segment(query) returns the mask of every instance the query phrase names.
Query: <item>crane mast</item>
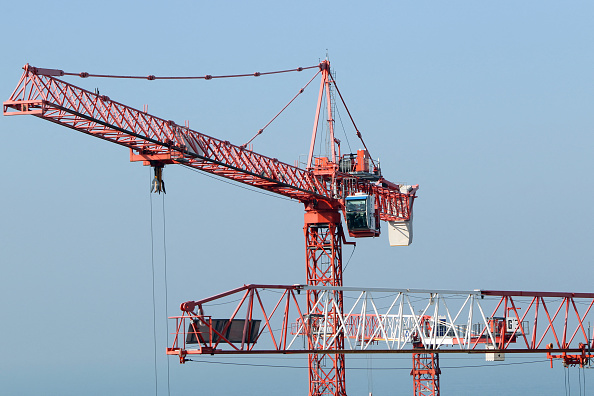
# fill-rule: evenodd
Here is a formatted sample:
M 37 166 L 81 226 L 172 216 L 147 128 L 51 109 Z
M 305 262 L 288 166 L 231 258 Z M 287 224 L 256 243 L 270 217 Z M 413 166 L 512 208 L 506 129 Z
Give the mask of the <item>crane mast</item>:
M 311 286 L 343 286 L 342 242 L 344 238 L 340 213 L 342 203 L 330 201 L 306 205 L 304 220 L 307 284 Z M 307 168 L 322 178 L 329 176 L 333 178 L 338 169 L 334 131 L 333 110 L 331 100 L 331 85 L 329 63 L 326 61 L 321 64 L 322 75 L 315 118 L 307 164 Z M 308 358 L 309 376 L 309 396 L 327 395 L 346 396 L 345 357 L 342 353 L 324 354 L 311 353 Z M 336 303 L 329 306 L 316 304 L 320 295 L 317 289 L 307 290 L 308 326 L 322 325 L 330 328 L 330 334 L 337 334 L 326 348 L 330 350 L 344 350 L 344 335 L 339 329 L 339 318 L 343 311 L 343 298 L 342 291 L 334 291 L 334 299 Z M 313 167 L 312 163 L 324 93 L 326 97 L 329 139 L 331 150 L 329 158 L 319 161 L 323 166 Z M 320 349 L 320 337 L 308 337 L 308 346 L 310 350 Z M 329 310 L 329 320 L 317 323 L 327 310 Z

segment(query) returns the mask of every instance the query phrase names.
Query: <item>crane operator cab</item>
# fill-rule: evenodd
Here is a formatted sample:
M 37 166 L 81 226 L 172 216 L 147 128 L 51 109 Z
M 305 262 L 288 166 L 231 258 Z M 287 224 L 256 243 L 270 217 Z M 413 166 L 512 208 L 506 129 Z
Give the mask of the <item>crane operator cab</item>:
M 362 193 L 358 193 L 354 195 L 346 197 L 345 206 L 347 228 L 351 237 L 375 237 L 380 235 L 380 223 L 375 206 L 375 200 L 373 195 L 369 195 Z

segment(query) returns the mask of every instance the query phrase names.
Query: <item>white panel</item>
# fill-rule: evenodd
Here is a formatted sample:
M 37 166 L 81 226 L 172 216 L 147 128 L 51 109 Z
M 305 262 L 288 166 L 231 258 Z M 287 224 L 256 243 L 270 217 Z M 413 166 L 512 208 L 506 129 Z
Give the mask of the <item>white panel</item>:
M 412 218 L 412 213 L 409 221 L 388 221 L 389 239 L 390 246 L 407 246 L 411 244 L 413 239 Z

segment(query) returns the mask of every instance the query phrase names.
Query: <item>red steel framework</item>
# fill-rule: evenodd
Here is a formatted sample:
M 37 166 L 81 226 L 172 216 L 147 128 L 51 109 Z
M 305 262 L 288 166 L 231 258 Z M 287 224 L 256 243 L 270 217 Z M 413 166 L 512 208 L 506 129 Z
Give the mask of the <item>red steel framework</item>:
M 182 364 L 192 355 L 239 354 L 293 354 L 308 353 L 314 364 L 319 364 L 327 356 L 326 365 L 318 370 L 310 370 L 311 382 L 322 381 L 326 386 L 337 383 L 329 380 L 343 368 L 342 355 L 357 353 L 407 353 L 413 356 L 412 376 L 415 396 L 440 395 L 440 379 L 439 354 L 485 354 L 492 361 L 504 360 L 505 354 L 545 353 L 549 360 L 561 360 L 565 366 L 586 366 L 594 356 L 594 344 L 587 324 L 594 319 L 594 293 L 533 292 L 519 291 L 452 291 L 397 289 L 360 289 L 351 287 L 299 285 L 246 285 L 212 297 L 181 304 L 182 315 L 176 317 L 176 330 L 173 344 L 167 354 L 178 355 Z M 241 299 L 230 316 L 219 313 L 218 320 L 205 312 L 220 307 L 225 298 L 236 299 L 239 294 Z M 331 245 L 328 238 L 311 237 L 315 252 Z M 275 291 L 270 302 L 263 296 L 270 290 Z M 250 321 L 261 321 L 261 327 L 247 326 Z M 304 290 L 307 296 L 305 304 L 299 295 Z M 302 336 L 306 342 L 301 344 L 295 340 Z M 349 304 L 345 303 L 345 293 L 349 293 Z M 187 344 L 189 334 L 196 340 Z M 240 326 L 232 330 L 238 317 Z M 319 388 L 314 385 L 310 385 L 310 392 Z M 388 308 L 380 310 L 379 303 Z M 198 322 L 200 326 L 187 325 Z
M 306 264 L 307 268 L 307 284 L 314 286 L 342 286 L 342 250 L 341 239 L 344 238 L 340 216 L 338 210 L 330 211 L 308 210 L 305 216 Z M 315 353 L 309 355 L 309 395 L 346 395 L 345 368 L 345 359 L 344 354 L 336 353 L 332 354 L 328 353 L 321 354 Z M 338 331 L 339 317 L 343 310 L 343 300 L 341 291 L 335 291 L 334 300 L 338 303 L 332 306 L 329 315 L 330 332 L 338 335 L 328 347 L 329 350 L 344 350 L 344 335 Z M 316 290 L 307 290 L 307 310 L 310 321 L 324 314 L 323 307 L 317 304 L 320 293 Z M 317 346 L 313 339 L 308 338 L 308 349 L 315 350 Z
M 318 66 L 322 78 L 307 169 L 301 169 L 248 150 L 246 145 L 237 146 L 129 107 L 55 78 L 67 74 L 59 70 L 37 68 L 27 65 L 17 87 L 3 106 L 4 115 L 32 115 L 129 148 L 131 161 L 141 161 L 158 169 L 167 164 L 181 164 L 298 200 L 305 205 L 305 238 L 307 286 L 247 286 L 206 299 L 182 304 L 182 316 L 178 317 L 174 345 L 166 353 L 179 356 L 182 363 L 191 354 L 262 353 L 309 353 L 310 395 L 345 395 L 345 353 L 413 353 L 413 377 L 416 395 L 439 395 L 439 353 L 546 353 L 549 360 L 560 359 L 566 365 L 587 365 L 593 357 L 593 345 L 585 325 L 594 304 L 594 294 L 509 291 L 481 291 L 467 298 L 498 297 L 497 306 L 478 331 L 472 332 L 453 323 L 447 325 L 444 338 L 460 349 L 444 349 L 436 335 L 442 325 L 438 315 L 410 315 L 412 338 L 392 338 L 417 348 L 354 349 L 347 347 L 354 338 L 361 345 L 377 345 L 388 340 L 384 324 L 389 315 L 375 317 L 370 314 L 345 316 L 342 268 L 342 245 L 346 242 L 341 219 L 346 197 L 357 193 L 374 194 L 378 217 L 385 221 L 410 221 L 416 187 L 406 192 L 382 177 L 373 181 L 339 170 L 340 146 L 333 134 L 331 87 L 342 97 L 331 76 L 329 63 L 325 61 Z M 228 322 L 218 322 L 203 313 L 203 304 L 239 292 L 246 292 Z M 332 147 L 328 158 L 312 158 L 325 92 Z M 282 289 L 282 297 L 272 310 L 267 309 L 258 292 L 259 287 Z M 292 334 L 307 336 L 307 347 L 295 350 L 290 341 L 292 317 L 289 311 L 292 306 L 299 329 Z M 249 305 L 239 336 L 231 337 L 231 325 L 243 304 Z M 262 338 L 266 331 L 270 335 L 272 348 L 260 351 L 255 341 Z M 256 308 L 261 308 L 264 326 L 258 333 L 251 324 L 257 316 Z M 283 314 L 280 334 L 275 335 L 272 318 Z M 299 306 L 296 294 L 305 289 L 307 294 L 306 307 Z M 194 334 L 198 348 L 187 349 L 188 334 Z M 333 303 L 326 306 L 319 303 L 323 295 Z M 440 293 L 431 291 L 431 300 Z M 188 322 L 194 331 L 186 331 Z M 492 349 L 478 348 L 488 344 Z
M 306 204 L 321 200 L 330 202 L 333 207 L 342 210 L 345 197 L 357 193 L 374 194 L 380 218 L 385 221 L 409 220 L 415 192 L 402 193 L 397 185 L 382 178 L 374 183 L 347 173 L 339 172 L 336 158 L 329 158 L 305 170 L 249 150 L 242 145 L 238 146 L 176 124 L 174 121 L 162 119 L 112 100 L 107 95 L 99 95 L 55 78 L 66 74 L 61 70 L 37 68 L 25 64 L 22 77 L 8 100 L 3 102 L 3 115 L 32 115 L 101 139 L 130 148 L 131 161 L 143 161 L 145 165 L 162 166 L 166 164 L 181 164 L 298 200 Z M 329 79 L 329 62 L 323 61 L 319 66 L 323 72 L 323 78 Z
M 324 353 L 404 353 L 420 355 L 462 353 L 466 354 L 531 353 L 546 354 L 548 358 L 562 360 L 565 365 L 586 365 L 594 356 L 594 342 L 589 334 L 588 323 L 594 319 L 594 293 L 535 292 L 478 290 L 464 291 L 363 288 L 317 285 L 246 285 L 211 297 L 180 304 L 182 315 L 169 318 L 176 320 L 175 339 L 167 354 L 180 356 L 182 364 L 188 355 L 241 354 L 279 354 Z M 242 327 L 233 340 L 225 336 L 226 330 L 212 325 L 212 315 L 207 315 L 207 309 L 216 310 L 209 303 L 222 306 L 226 297 L 236 300 L 239 295 L 239 301 L 230 315 L 217 313 L 228 322 L 241 317 L 247 320 L 262 320 L 262 326 L 256 334 Z M 192 346 L 186 344 L 186 336 L 195 330 L 186 330 L 193 320 L 206 326 L 199 331 L 199 342 Z M 415 367 L 432 367 L 438 372 L 438 363 L 429 363 L 426 359 Z M 307 337 L 308 342 L 301 347 L 295 340 L 297 336 Z M 200 338 L 209 332 L 219 337 L 217 341 Z M 383 311 L 377 306 L 372 296 L 390 308 Z M 351 303 L 346 307 L 343 293 L 349 293 Z M 342 312 L 332 310 L 327 307 L 342 304 Z M 388 329 L 391 323 L 402 323 L 404 327 Z M 447 310 L 433 310 L 437 305 L 443 303 Z M 265 292 L 276 291 L 269 299 L 264 298 Z M 300 301 L 302 291 L 306 291 L 306 302 Z M 343 349 L 338 349 L 334 339 L 339 339 Z M 361 306 L 367 306 L 367 311 L 361 311 Z
M 432 395 L 436 396 L 440 396 L 440 387 L 439 382 L 441 371 L 439 367 L 439 353 L 429 353 L 431 352 L 421 353 L 415 352 L 413 355 L 413 368 L 411 371 L 411 376 L 413 376 L 413 382 L 414 396 L 428 396 Z
M 373 170 L 379 176 L 373 181 L 339 169 L 340 143 L 334 136 L 333 106 L 330 88 L 335 88 L 342 101 L 342 96 L 331 76 L 329 61 L 323 61 L 317 67 L 322 76 L 307 168 L 301 169 L 251 151 L 245 144 L 239 146 L 209 136 L 114 101 L 106 95 L 99 95 L 56 78 L 73 74 L 54 69 L 46 69 L 25 65 L 23 75 L 9 99 L 3 103 L 3 115 L 32 115 L 58 124 L 129 148 L 131 161 L 140 161 L 155 168 L 158 182 L 154 190 L 161 191 L 161 170 L 165 164 L 180 164 L 213 174 L 301 201 L 305 206 L 306 267 L 308 285 L 342 286 L 342 241 L 344 237 L 340 212 L 345 212 L 345 197 L 359 193 L 373 195 L 377 218 L 386 221 L 410 221 L 413 202 L 418 185 L 402 192 L 400 186 L 382 178 L 376 163 Z M 344 349 L 342 336 L 338 335 L 324 353 L 311 352 L 310 360 L 310 395 L 345 395 L 344 354 L 337 352 Z M 327 119 L 331 145 L 329 157 L 314 158 L 313 154 L 320 117 L 322 111 L 325 91 Z M 347 111 L 367 154 L 367 149 L 347 107 Z M 342 303 L 332 308 L 334 315 L 341 315 Z M 309 304 L 307 309 L 310 314 L 317 315 L 316 309 Z M 308 291 L 311 301 L 315 300 L 317 293 Z M 207 76 L 203 79 L 240 76 Z M 90 77 L 89 73 L 79 73 L 80 77 Z M 333 363 L 324 365 L 319 362 L 329 360 Z M 148 76 L 149 81 L 160 77 Z M 272 73 L 254 73 L 258 76 Z M 309 68 L 295 69 L 301 71 Z

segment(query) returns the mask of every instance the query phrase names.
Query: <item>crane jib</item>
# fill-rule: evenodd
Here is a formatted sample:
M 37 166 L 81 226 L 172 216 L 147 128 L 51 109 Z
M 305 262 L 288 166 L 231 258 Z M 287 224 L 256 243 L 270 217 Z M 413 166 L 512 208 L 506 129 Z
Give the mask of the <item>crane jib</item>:
M 325 198 L 322 194 L 300 188 L 250 171 L 236 167 L 230 164 L 226 163 L 198 154 L 193 151 L 176 146 L 170 143 L 164 142 L 126 130 L 117 126 L 91 117 L 55 104 L 46 103 L 47 105 L 82 118 L 99 124 L 112 129 L 137 138 L 141 140 L 150 142 L 158 146 L 164 147 L 171 151 L 178 152 L 182 156 L 179 158 L 171 157 L 172 163 L 177 163 L 190 166 L 187 158 L 190 157 L 211 163 L 261 179 L 265 180 L 279 187 L 294 189 L 309 195 Z M 131 145 L 115 141 L 113 142 L 128 147 Z M 102 138 L 100 135 L 94 134 L 97 138 Z M 150 158 L 149 154 L 146 158 Z M 111 141 L 110 139 L 104 139 Z
M 372 193 L 377 199 L 379 219 L 386 221 L 409 220 L 415 191 L 404 193 L 398 190 L 398 186 L 387 182 L 383 185 L 359 178 L 355 175 L 336 172 L 332 175 L 317 172 L 313 169 L 301 169 L 251 151 L 245 148 L 211 137 L 114 101 L 107 96 L 94 93 L 55 78 L 55 73 L 37 74 L 34 67 L 27 67 L 10 99 L 3 103 L 5 115 L 29 114 L 129 148 L 145 161 L 181 164 L 298 200 L 305 203 L 321 199 L 335 207 L 343 209 L 346 196 L 358 193 Z

